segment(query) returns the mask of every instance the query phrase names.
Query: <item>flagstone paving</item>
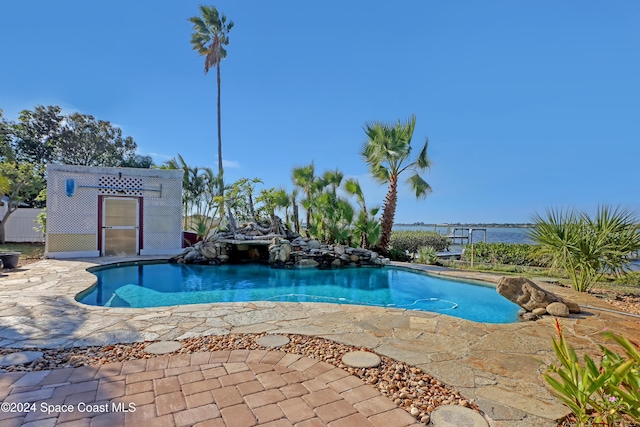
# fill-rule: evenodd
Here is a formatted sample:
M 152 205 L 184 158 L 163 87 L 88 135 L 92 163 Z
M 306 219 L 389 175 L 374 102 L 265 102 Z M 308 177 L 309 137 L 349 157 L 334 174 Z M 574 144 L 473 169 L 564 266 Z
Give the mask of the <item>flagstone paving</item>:
M 555 361 L 551 341 L 554 331 L 552 318 L 509 324 L 483 324 L 438 314 L 397 309 L 327 304 L 259 302 L 190 305 L 144 309 L 89 307 L 75 301 L 74 296 L 95 283 L 95 277 L 85 269 L 102 263 L 126 260 L 101 258 L 81 260 L 42 260 L 0 277 L 0 347 L 23 348 L 49 348 L 163 340 L 168 341 L 197 336 L 233 333 L 272 333 L 312 335 L 359 347 L 367 347 L 377 353 L 417 366 L 476 402 L 495 427 L 551 427 L 568 412 L 551 394 L 541 377 L 546 363 Z M 154 418 L 154 425 L 188 425 L 201 418 L 208 425 L 224 425 L 231 417 L 250 426 L 268 419 L 276 425 L 369 425 L 380 425 L 407 413 L 396 407 L 385 409 L 386 402 L 371 415 L 371 406 L 347 401 L 327 382 L 319 389 L 296 389 L 304 395 L 287 396 L 280 387 L 242 394 L 245 387 L 222 377 L 243 378 L 258 389 L 257 374 L 250 365 L 261 364 L 259 360 L 244 361 L 247 370 L 230 373 L 223 363 L 212 358 L 214 353 L 207 353 L 210 360 L 191 359 L 187 365 L 168 366 L 170 360 L 185 361 L 178 356 L 159 356 L 149 360 L 167 361 L 166 367 L 135 365 L 136 372 L 122 372 L 128 363 L 112 367 L 107 380 L 95 367 L 22 374 L 0 373 L 0 390 L 11 390 L 12 399 L 29 397 L 32 401 L 61 404 L 91 397 L 95 403 L 113 402 L 136 403 L 137 412 L 99 413 L 91 417 L 91 425 L 116 425 L 133 419 Z M 588 307 L 582 313 L 561 321 L 566 337 L 579 353 L 597 354 L 599 344 L 606 343 L 601 333 L 605 328 L 640 342 L 638 318 L 603 310 L 612 308 L 601 300 L 546 283 L 538 283 L 543 287 Z M 80 421 L 88 418 L 77 413 L 44 417 L 49 422 Z M 304 397 L 321 391 L 332 396 L 329 402 Z M 435 274 L 471 276 L 468 272 L 431 269 Z M 472 277 L 495 283 L 500 276 L 475 273 Z M 295 369 L 291 366 L 279 367 L 278 363 L 269 365 L 279 375 L 285 375 L 282 369 Z M 21 416 L 20 422 L 44 416 L 40 413 Z M 128 375 L 137 375 L 145 380 L 132 381 Z M 123 398 L 135 394 L 137 401 L 127 401 Z M 5 420 L 18 420 L 4 413 Z

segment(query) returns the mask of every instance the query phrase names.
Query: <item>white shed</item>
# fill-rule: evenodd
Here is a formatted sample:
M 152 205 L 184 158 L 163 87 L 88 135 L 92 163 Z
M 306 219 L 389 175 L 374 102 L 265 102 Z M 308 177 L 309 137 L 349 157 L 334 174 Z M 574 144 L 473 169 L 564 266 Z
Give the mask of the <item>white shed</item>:
M 182 170 L 170 170 L 59 165 L 47 165 L 47 221 L 45 256 L 51 258 L 145 255 L 172 255 L 180 252 L 182 245 Z

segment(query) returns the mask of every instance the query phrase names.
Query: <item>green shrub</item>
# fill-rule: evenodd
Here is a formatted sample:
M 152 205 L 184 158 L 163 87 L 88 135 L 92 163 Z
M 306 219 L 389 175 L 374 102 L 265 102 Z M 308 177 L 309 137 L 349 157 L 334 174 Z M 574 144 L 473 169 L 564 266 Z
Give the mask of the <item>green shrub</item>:
M 640 287 L 640 271 L 632 271 L 628 272 L 620 277 L 616 278 L 614 281 L 615 284 L 626 285 Z
M 389 252 L 389 258 L 393 261 L 405 262 L 409 262 L 412 258 L 404 251 L 393 248 L 391 248 Z
M 430 246 L 425 246 L 418 249 L 416 262 L 422 264 L 433 265 L 438 261 L 437 252 L 434 247 Z
M 436 251 L 442 251 L 448 249 L 449 245 L 449 239 L 444 235 L 434 231 L 392 231 L 390 243 L 391 248 L 403 252 L 408 251 L 411 253 L 416 253 L 420 247 L 432 246 Z
M 572 410 L 580 426 L 596 425 L 609 427 L 627 425 L 629 421 L 640 422 L 640 353 L 637 347 L 624 337 L 609 333 L 608 336 L 625 350 L 625 356 L 617 354 L 603 346 L 600 347 L 604 355 L 598 367 L 588 355 L 584 355 L 584 367 L 581 363 L 573 348 L 569 347 L 564 337 L 559 322 L 556 318 L 555 325 L 558 339 L 553 338 L 553 347 L 560 365 L 548 364 L 548 371 L 542 375 L 559 399 Z
M 482 242 L 473 244 L 473 261 L 479 263 L 512 265 L 542 267 L 546 266 L 546 262 L 536 254 L 537 249 L 536 245 L 511 243 L 485 243 Z M 467 261 L 471 261 L 471 245 L 467 244 L 461 260 Z
M 575 291 L 585 292 L 608 272 L 619 277 L 628 270 L 631 256 L 640 250 L 640 223 L 635 212 L 617 207 L 601 205 L 593 218 L 585 212 L 556 209 L 548 210 L 546 217 L 535 214 L 533 227 L 530 231 L 529 237 L 539 245 L 539 252 L 550 258 L 553 267 L 563 268 L 570 277 Z

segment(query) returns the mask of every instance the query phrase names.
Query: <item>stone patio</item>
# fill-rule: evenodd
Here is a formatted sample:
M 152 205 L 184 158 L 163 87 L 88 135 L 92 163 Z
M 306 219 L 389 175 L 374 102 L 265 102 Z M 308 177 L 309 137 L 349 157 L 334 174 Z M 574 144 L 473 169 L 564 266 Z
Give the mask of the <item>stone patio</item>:
M 74 300 L 74 296 L 94 283 L 96 278 L 85 269 L 100 263 L 126 261 L 127 259 L 97 258 L 84 260 L 42 260 L 0 277 L 0 347 L 18 348 L 83 346 L 152 340 L 176 340 L 194 336 L 260 332 L 312 335 L 359 347 L 367 347 L 378 353 L 416 366 L 473 399 L 497 427 L 551 427 L 568 412 L 550 393 L 540 374 L 545 370 L 545 363 L 555 361 L 551 341 L 554 331 L 552 318 L 511 324 L 483 324 L 438 314 L 397 309 L 327 304 L 261 302 L 189 305 L 148 309 L 105 308 L 82 305 Z M 544 288 L 588 307 L 580 314 L 561 321 L 566 337 L 579 353 L 587 352 L 593 355 L 604 340 L 600 333 L 604 328 L 622 334 L 635 341 L 640 341 L 638 318 L 607 311 L 613 308 L 601 300 L 549 284 L 537 282 Z M 64 387 L 63 370 L 56 370 L 43 377 L 43 373 L 0 374 L 0 392 L 11 389 L 12 395 L 32 392 L 41 394 L 40 402 L 49 402 L 54 396 L 44 396 L 53 388 Z M 136 372 L 122 372 L 132 362 L 125 362 L 120 368 L 114 367 L 110 383 L 127 390 L 127 375 L 148 373 L 163 369 L 162 377 L 147 379 L 144 387 L 155 386 L 155 379 L 172 377 L 181 384 L 179 376 L 188 373 L 147 366 Z M 207 360 L 182 366 L 202 374 L 209 369 L 217 369 L 218 382 L 223 375 L 232 375 L 222 362 L 214 358 L 214 351 Z M 314 405 L 314 416 L 308 425 L 340 425 L 338 421 L 359 414 L 374 426 L 373 415 L 358 411 L 331 421 L 321 417 Z M 499 277 L 489 274 L 473 274 L 430 268 L 430 273 L 470 277 L 495 283 Z M 110 399 L 96 394 L 101 380 L 94 371 L 82 387 L 96 387 L 95 403 Z M 185 394 L 183 408 L 171 413 L 172 422 L 179 425 L 182 414 L 197 408 L 188 406 Z M 160 395 L 156 392 L 151 402 L 141 403 L 139 407 L 155 405 L 157 419 L 169 414 L 160 414 Z M 249 363 L 265 364 L 254 355 L 250 362 L 244 360 L 246 375 L 257 376 Z M 224 421 L 224 408 L 217 407 L 221 416 L 207 420 L 212 426 Z M 105 414 L 96 414 L 91 425 L 111 422 Z M 121 421 L 152 412 L 118 414 Z M 181 356 L 158 356 L 155 363 Z M 281 408 L 286 399 L 268 404 Z M 324 387 L 340 394 L 327 382 Z M 257 418 L 256 409 L 243 400 L 253 412 Z M 287 418 L 288 425 L 297 424 Z M 282 417 L 272 421 L 279 423 Z

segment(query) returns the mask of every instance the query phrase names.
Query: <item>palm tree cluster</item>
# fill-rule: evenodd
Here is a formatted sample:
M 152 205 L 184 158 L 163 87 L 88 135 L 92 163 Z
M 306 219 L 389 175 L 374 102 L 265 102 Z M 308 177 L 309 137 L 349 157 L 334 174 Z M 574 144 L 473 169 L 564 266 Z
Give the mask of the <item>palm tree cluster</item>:
M 170 169 L 183 169 L 183 195 L 182 199 L 183 205 L 183 226 L 185 230 L 189 230 L 195 232 L 200 239 L 206 237 L 216 224 L 214 220 L 217 216 L 220 207 L 217 202 L 219 197 L 219 187 L 221 180 L 221 176 L 215 174 L 211 168 L 207 167 L 190 167 L 179 153 L 176 158 L 171 159 L 164 164 L 161 168 Z
M 388 124 L 376 122 L 365 125 L 366 141 L 361 148 L 361 154 L 375 179 L 382 184 L 389 184 L 380 225 L 374 220 L 379 208 L 367 210 L 362 189 L 356 180 L 345 180 L 344 191 L 355 197 L 360 210 L 356 216 L 354 207 L 344 198 L 338 195 L 337 190 L 341 187 L 344 176 L 339 170 L 325 172 L 321 177 L 316 177 L 313 162 L 306 166 L 294 168 L 292 178 L 296 190 L 290 194 L 283 190 L 267 191 L 260 196 L 275 223 L 275 207 L 285 208 L 286 223 L 290 222 L 287 206 L 293 207 L 293 227 L 297 233 L 300 228 L 298 217 L 298 190 L 303 194 L 302 205 L 306 211 L 306 233 L 327 242 L 343 242 L 352 243 L 354 237 L 363 248 L 375 243 L 380 252 L 387 253 L 396 209 L 399 176 L 408 169 L 414 173 L 407 179 L 419 199 L 431 193 L 431 188 L 419 174 L 431 167 L 427 154 L 427 140 L 414 161 L 410 161 L 411 143 L 416 120 L 414 115 L 405 123 Z M 194 25 L 191 41 L 194 50 L 205 57 L 204 70 L 206 75 L 211 68 L 216 68 L 217 86 L 218 174 L 214 179 L 218 185 L 217 204 L 221 219 L 227 213 L 231 228 L 235 228 L 233 210 L 241 207 L 241 194 L 248 195 L 248 206 L 253 207 L 251 181 L 240 182 L 225 188 L 223 177 L 221 122 L 221 88 L 220 63 L 227 55 L 226 47 L 229 43 L 229 33 L 235 24 L 213 6 L 200 6 L 200 15 L 188 19 Z M 185 181 L 185 188 L 198 185 L 199 175 L 191 173 L 192 180 Z M 229 199 L 224 194 L 227 188 L 233 189 L 234 193 Z M 250 212 L 249 218 L 255 221 L 255 212 Z M 226 200 L 234 205 L 224 208 Z
M 364 248 L 368 248 L 371 242 L 376 242 L 380 232 L 380 224 L 374 218 L 380 208 L 367 209 L 363 191 L 357 179 L 351 178 L 344 181 L 344 174 L 338 170 L 326 171 L 320 176 L 316 176 L 314 162 L 308 165 L 294 168 L 292 172 L 292 180 L 295 187 L 306 196 L 300 201 L 306 212 L 306 221 L 305 225 L 307 236 L 329 243 L 342 243 L 351 246 L 355 243 Z M 348 195 L 355 196 L 360 210 L 357 215 L 355 209 L 348 199 L 337 192 L 340 188 Z

